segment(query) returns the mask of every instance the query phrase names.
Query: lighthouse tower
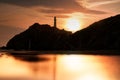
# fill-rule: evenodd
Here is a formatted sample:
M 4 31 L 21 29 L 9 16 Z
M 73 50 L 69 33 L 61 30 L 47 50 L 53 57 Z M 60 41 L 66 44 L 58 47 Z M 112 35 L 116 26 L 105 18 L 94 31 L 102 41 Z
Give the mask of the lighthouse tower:
M 57 28 L 57 22 L 56 24 L 57 19 L 56 21 L 56 15 L 54 18 L 54 27 Z

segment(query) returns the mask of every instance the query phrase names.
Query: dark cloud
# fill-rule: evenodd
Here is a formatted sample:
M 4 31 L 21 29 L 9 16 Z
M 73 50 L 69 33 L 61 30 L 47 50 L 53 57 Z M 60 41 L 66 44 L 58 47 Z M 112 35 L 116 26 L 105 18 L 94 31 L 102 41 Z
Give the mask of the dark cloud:
M 65 10 L 61 9 L 63 10 L 57 9 L 39 9 L 41 10 L 37 10 L 44 13 L 50 13 L 48 14 L 52 13 L 53 15 L 53 13 L 57 14 L 60 13 L 58 14 L 70 13 L 74 12 L 74 10 L 69 9 Z
M 42 9 L 38 10 L 38 11 L 49 14 L 54 14 L 52 13 L 57 14 L 65 14 L 70 13 L 79 12 L 91 14 L 106 14 L 106 12 L 102 11 L 93 10 L 85 8 L 83 9 L 69 9 L 65 10 L 55 9 Z
M 65 15 L 56 14 L 56 17 L 59 18 L 69 18 L 71 16 Z M 55 17 L 52 15 L 45 15 L 48 17 Z
M 89 10 L 85 11 L 86 14 L 87 12 L 93 14 L 107 14 L 107 12 L 94 10 L 91 10 L 87 9 Z
M 60 7 L 65 8 L 79 8 L 77 7 L 82 8 L 82 6 L 81 6 L 74 0 L 0 0 L 0 2 L 4 3 L 8 3 L 17 5 L 29 7 L 36 6 L 41 6 L 48 7 L 52 7 L 55 8 L 53 7 L 58 8 L 62 8 Z
M 0 0 L 1 3 L 7 3 L 21 6 L 28 7 L 41 7 L 50 8 L 48 9 L 40 9 L 39 11 L 43 12 L 44 13 L 68 13 L 79 12 L 88 13 L 97 14 L 95 13 L 100 14 L 104 14 L 105 12 L 93 10 L 88 9 L 81 5 L 83 4 L 81 3 L 76 2 L 76 0 Z

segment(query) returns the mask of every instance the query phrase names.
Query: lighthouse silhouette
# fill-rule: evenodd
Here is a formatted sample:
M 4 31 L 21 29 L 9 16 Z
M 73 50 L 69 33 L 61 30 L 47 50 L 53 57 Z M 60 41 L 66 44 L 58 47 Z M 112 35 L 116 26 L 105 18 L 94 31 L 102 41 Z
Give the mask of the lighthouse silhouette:
M 56 15 L 54 18 L 54 27 L 57 28 L 57 24 Z

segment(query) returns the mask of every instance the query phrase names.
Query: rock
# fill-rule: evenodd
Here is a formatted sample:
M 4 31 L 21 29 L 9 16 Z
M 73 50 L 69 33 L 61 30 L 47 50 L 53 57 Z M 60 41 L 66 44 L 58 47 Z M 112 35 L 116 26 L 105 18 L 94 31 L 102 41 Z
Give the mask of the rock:
M 76 32 L 77 33 L 72 34 L 71 32 L 63 31 L 65 30 L 60 30 L 55 27 L 51 27 L 50 25 L 41 25 L 37 23 L 36 23 L 31 26 L 25 31 L 13 37 L 7 44 L 7 49 L 22 50 L 120 50 L 120 36 L 119 38 L 120 32 L 120 15 L 115 15 L 117 16 L 110 17 L 99 21 L 92 24 L 86 28 Z
M 120 50 L 120 36 L 119 38 L 120 32 L 120 15 L 115 16 L 111 17 L 110 17 L 99 21 L 94 23 L 86 28 L 77 32 L 71 36 L 70 41 L 70 43 L 73 43 L 70 45 L 74 46 L 74 50 Z
M 9 49 L 20 50 L 64 50 L 69 49 L 69 46 L 67 45 L 68 43 L 68 39 L 71 34 L 71 32 L 63 31 L 65 30 L 60 30 L 55 27 L 50 27 L 52 26 L 45 24 L 47 25 L 41 25 L 37 23 L 35 23 L 26 30 L 23 32 L 15 36 L 10 40 L 9 41 L 7 44 L 7 48 Z

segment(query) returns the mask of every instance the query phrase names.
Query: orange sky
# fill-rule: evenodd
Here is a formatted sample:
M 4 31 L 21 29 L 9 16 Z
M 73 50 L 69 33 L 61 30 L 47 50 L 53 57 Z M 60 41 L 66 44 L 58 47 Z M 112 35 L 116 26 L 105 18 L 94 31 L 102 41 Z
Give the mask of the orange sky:
M 120 4 L 120 0 L 29 0 L 29 3 L 28 0 L 0 0 L 0 40 L 0 46 L 5 45 L 8 40 L 13 36 L 28 28 L 31 25 L 36 22 L 40 23 L 41 24 L 50 24 L 52 27 L 53 23 L 53 16 L 57 16 L 57 22 L 58 28 L 62 29 L 66 27 L 65 24 L 65 23 L 68 18 L 75 17 L 79 20 L 80 20 L 81 25 L 81 29 L 82 28 L 86 27 L 94 22 L 107 17 L 112 16 L 113 16 L 120 13 L 120 8 L 119 10 Z

